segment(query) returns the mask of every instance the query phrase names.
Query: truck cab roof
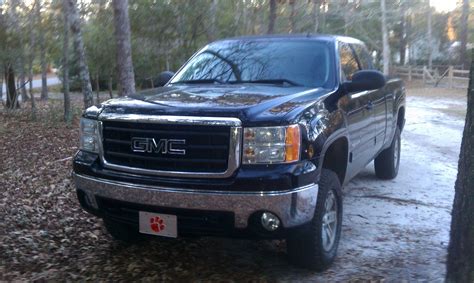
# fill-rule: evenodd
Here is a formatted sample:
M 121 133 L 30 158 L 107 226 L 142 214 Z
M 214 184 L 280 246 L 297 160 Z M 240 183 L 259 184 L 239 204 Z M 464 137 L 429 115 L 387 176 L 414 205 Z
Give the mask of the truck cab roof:
M 280 40 L 284 41 L 291 40 L 298 40 L 319 41 L 334 42 L 338 41 L 353 44 L 360 44 L 364 45 L 364 43 L 356 38 L 344 36 L 327 34 L 321 34 L 308 33 L 304 34 L 280 34 L 258 35 L 250 35 L 227 38 L 217 41 L 238 40 Z

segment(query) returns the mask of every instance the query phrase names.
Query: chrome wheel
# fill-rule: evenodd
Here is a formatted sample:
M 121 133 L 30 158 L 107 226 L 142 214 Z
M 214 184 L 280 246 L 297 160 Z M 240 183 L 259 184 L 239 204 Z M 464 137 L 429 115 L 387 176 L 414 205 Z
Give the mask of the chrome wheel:
M 338 218 L 337 216 L 338 210 L 336 197 L 333 191 L 331 189 L 327 195 L 325 203 L 325 211 L 322 220 L 322 243 L 324 251 L 330 251 L 335 243 L 337 231 L 336 232 Z

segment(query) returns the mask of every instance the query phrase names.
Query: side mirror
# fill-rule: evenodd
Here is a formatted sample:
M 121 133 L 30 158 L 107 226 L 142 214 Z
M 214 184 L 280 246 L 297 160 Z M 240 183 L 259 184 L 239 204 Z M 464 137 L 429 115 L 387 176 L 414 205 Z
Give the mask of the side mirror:
M 157 81 L 155 85 L 161 87 L 168 83 L 173 76 L 174 76 L 174 72 L 168 71 L 164 71 L 158 75 L 158 77 Z
M 347 91 L 348 92 L 357 92 L 362 91 L 373 90 L 378 89 L 384 87 L 386 83 L 386 79 L 384 74 L 379 71 L 375 70 L 363 70 L 355 72 L 352 77 L 352 81 L 343 84 Z

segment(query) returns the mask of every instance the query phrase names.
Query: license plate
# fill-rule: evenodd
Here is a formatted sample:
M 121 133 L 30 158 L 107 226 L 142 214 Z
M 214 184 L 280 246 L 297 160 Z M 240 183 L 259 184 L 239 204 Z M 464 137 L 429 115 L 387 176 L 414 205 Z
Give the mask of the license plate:
M 176 215 L 161 214 L 139 211 L 139 232 L 145 234 L 155 235 L 160 236 L 176 238 L 177 236 L 177 219 Z

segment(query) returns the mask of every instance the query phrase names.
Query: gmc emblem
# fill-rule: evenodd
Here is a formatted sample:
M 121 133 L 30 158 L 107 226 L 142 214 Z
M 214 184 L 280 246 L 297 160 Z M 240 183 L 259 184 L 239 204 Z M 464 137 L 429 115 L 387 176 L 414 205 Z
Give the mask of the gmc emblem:
M 186 144 L 186 139 L 160 139 L 157 141 L 153 138 L 133 137 L 131 141 L 131 148 L 133 152 L 159 153 L 163 155 L 167 154 L 182 155 L 186 155 L 186 150 L 184 149 L 177 148 L 178 145 L 182 145 Z

